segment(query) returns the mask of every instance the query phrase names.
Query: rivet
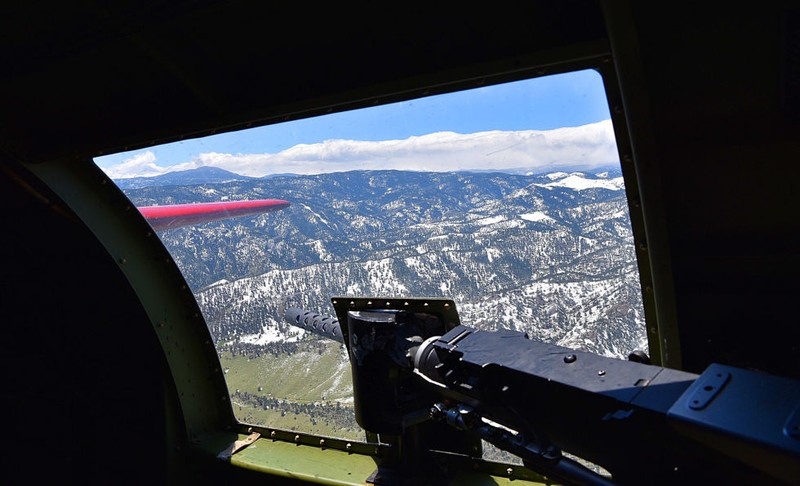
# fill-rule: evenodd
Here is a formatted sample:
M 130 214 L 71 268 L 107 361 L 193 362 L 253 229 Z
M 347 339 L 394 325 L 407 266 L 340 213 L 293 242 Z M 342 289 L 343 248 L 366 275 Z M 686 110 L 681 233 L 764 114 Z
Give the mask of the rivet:
M 604 370 L 599 370 L 598 372 L 598 376 L 604 376 L 606 373 L 606 371 Z
M 299 443 L 301 438 L 301 436 L 299 435 L 295 435 L 294 441 Z
M 325 445 L 325 441 L 324 439 L 320 439 L 319 443 L 321 447 L 324 447 Z
M 277 435 L 278 434 L 274 431 L 271 431 L 270 436 L 272 439 L 276 439 Z
M 576 361 L 577 357 L 577 356 L 573 354 L 569 354 L 571 355 L 564 356 L 563 361 L 566 363 L 573 363 Z
M 513 472 L 513 468 L 510 468 L 510 467 L 506 469 L 506 472 L 508 476 L 512 476 L 514 471 Z

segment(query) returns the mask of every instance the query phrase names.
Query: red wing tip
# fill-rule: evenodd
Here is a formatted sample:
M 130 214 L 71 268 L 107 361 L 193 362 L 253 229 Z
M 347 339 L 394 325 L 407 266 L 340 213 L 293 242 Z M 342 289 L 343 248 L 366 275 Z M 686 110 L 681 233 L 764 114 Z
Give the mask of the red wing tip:
M 229 201 L 203 203 L 151 206 L 137 208 L 156 230 L 174 228 L 236 217 L 253 215 L 285 209 L 291 205 L 289 201 L 274 199 L 264 200 Z

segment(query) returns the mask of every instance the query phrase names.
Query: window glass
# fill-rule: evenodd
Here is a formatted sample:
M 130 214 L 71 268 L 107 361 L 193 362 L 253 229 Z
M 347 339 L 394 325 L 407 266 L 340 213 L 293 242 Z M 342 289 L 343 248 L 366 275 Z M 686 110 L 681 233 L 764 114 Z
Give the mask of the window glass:
M 536 339 L 620 358 L 636 349 L 647 351 L 640 287 L 623 181 L 601 77 L 595 71 L 581 71 L 351 111 L 96 158 L 96 162 L 144 213 L 149 205 L 172 211 L 174 205 L 274 200 L 270 211 L 211 221 L 212 217 L 187 218 L 188 208 L 178 206 L 174 225 L 157 231 L 183 272 L 201 308 L 219 354 L 237 418 L 246 423 L 354 439 L 365 438 L 354 419 L 350 371 L 345 346 L 299 329 L 284 319 L 286 308 L 299 307 L 332 316 L 331 296 L 440 297 L 455 299 L 463 325 L 484 329 L 517 329 Z

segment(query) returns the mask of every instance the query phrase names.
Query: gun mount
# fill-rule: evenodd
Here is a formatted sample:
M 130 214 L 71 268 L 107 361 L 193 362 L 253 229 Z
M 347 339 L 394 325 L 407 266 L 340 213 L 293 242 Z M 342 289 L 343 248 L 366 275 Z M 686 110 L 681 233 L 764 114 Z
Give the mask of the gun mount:
M 714 363 L 700 375 L 637 362 L 603 357 L 529 339 L 526 334 L 510 330 L 482 331 L 460 325 L 453 301 L 438 300 L 344 299 L 333 299 L 351 362 L 357 422 L 369 433 L 394 445 L 392 457 L 381 463 L 371 482 L 378 484 L 402 484 L 411 470 L 429 479 L 446 477 L 419 453 L 413 458 L 408 451 L 437 450 L 479 457 L 481 438 L 520 457 L 528 468 L 568 484 L 614 484 L 723 482 L 728 484 L 786 482 L 800 485 L 800 382 Z M 562 450 L 605 468 L 611 478 L 593 471 L 563 454 Z M 420 447 L 402 447 L 410 441 Z

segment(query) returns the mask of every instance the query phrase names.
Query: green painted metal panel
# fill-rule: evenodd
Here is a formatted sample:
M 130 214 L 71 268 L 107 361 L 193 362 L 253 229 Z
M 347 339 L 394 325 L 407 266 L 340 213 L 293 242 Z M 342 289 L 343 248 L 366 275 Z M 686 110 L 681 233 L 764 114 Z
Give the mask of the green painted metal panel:
M 369 477 L 377 468 L 377 460 L 370 456 L 336 450 L 262 438 L 233 455 L 231 459 L 232 465 L 272 475 L 300 480 L 314 484 L 335 485 L 364 485 Z M 519 466 L 508 466 L 512 472 L 509 477 L 502 477 L 475 470 L 463 469 L 454 475 L 451 485 L 477 486 L 511 484 L 517 485 L 556 484 L 545 480 L 535 481 L 521 479 L 517 472 Z M 238 440 L 244 440 L 247 435 L 239 435 Z

